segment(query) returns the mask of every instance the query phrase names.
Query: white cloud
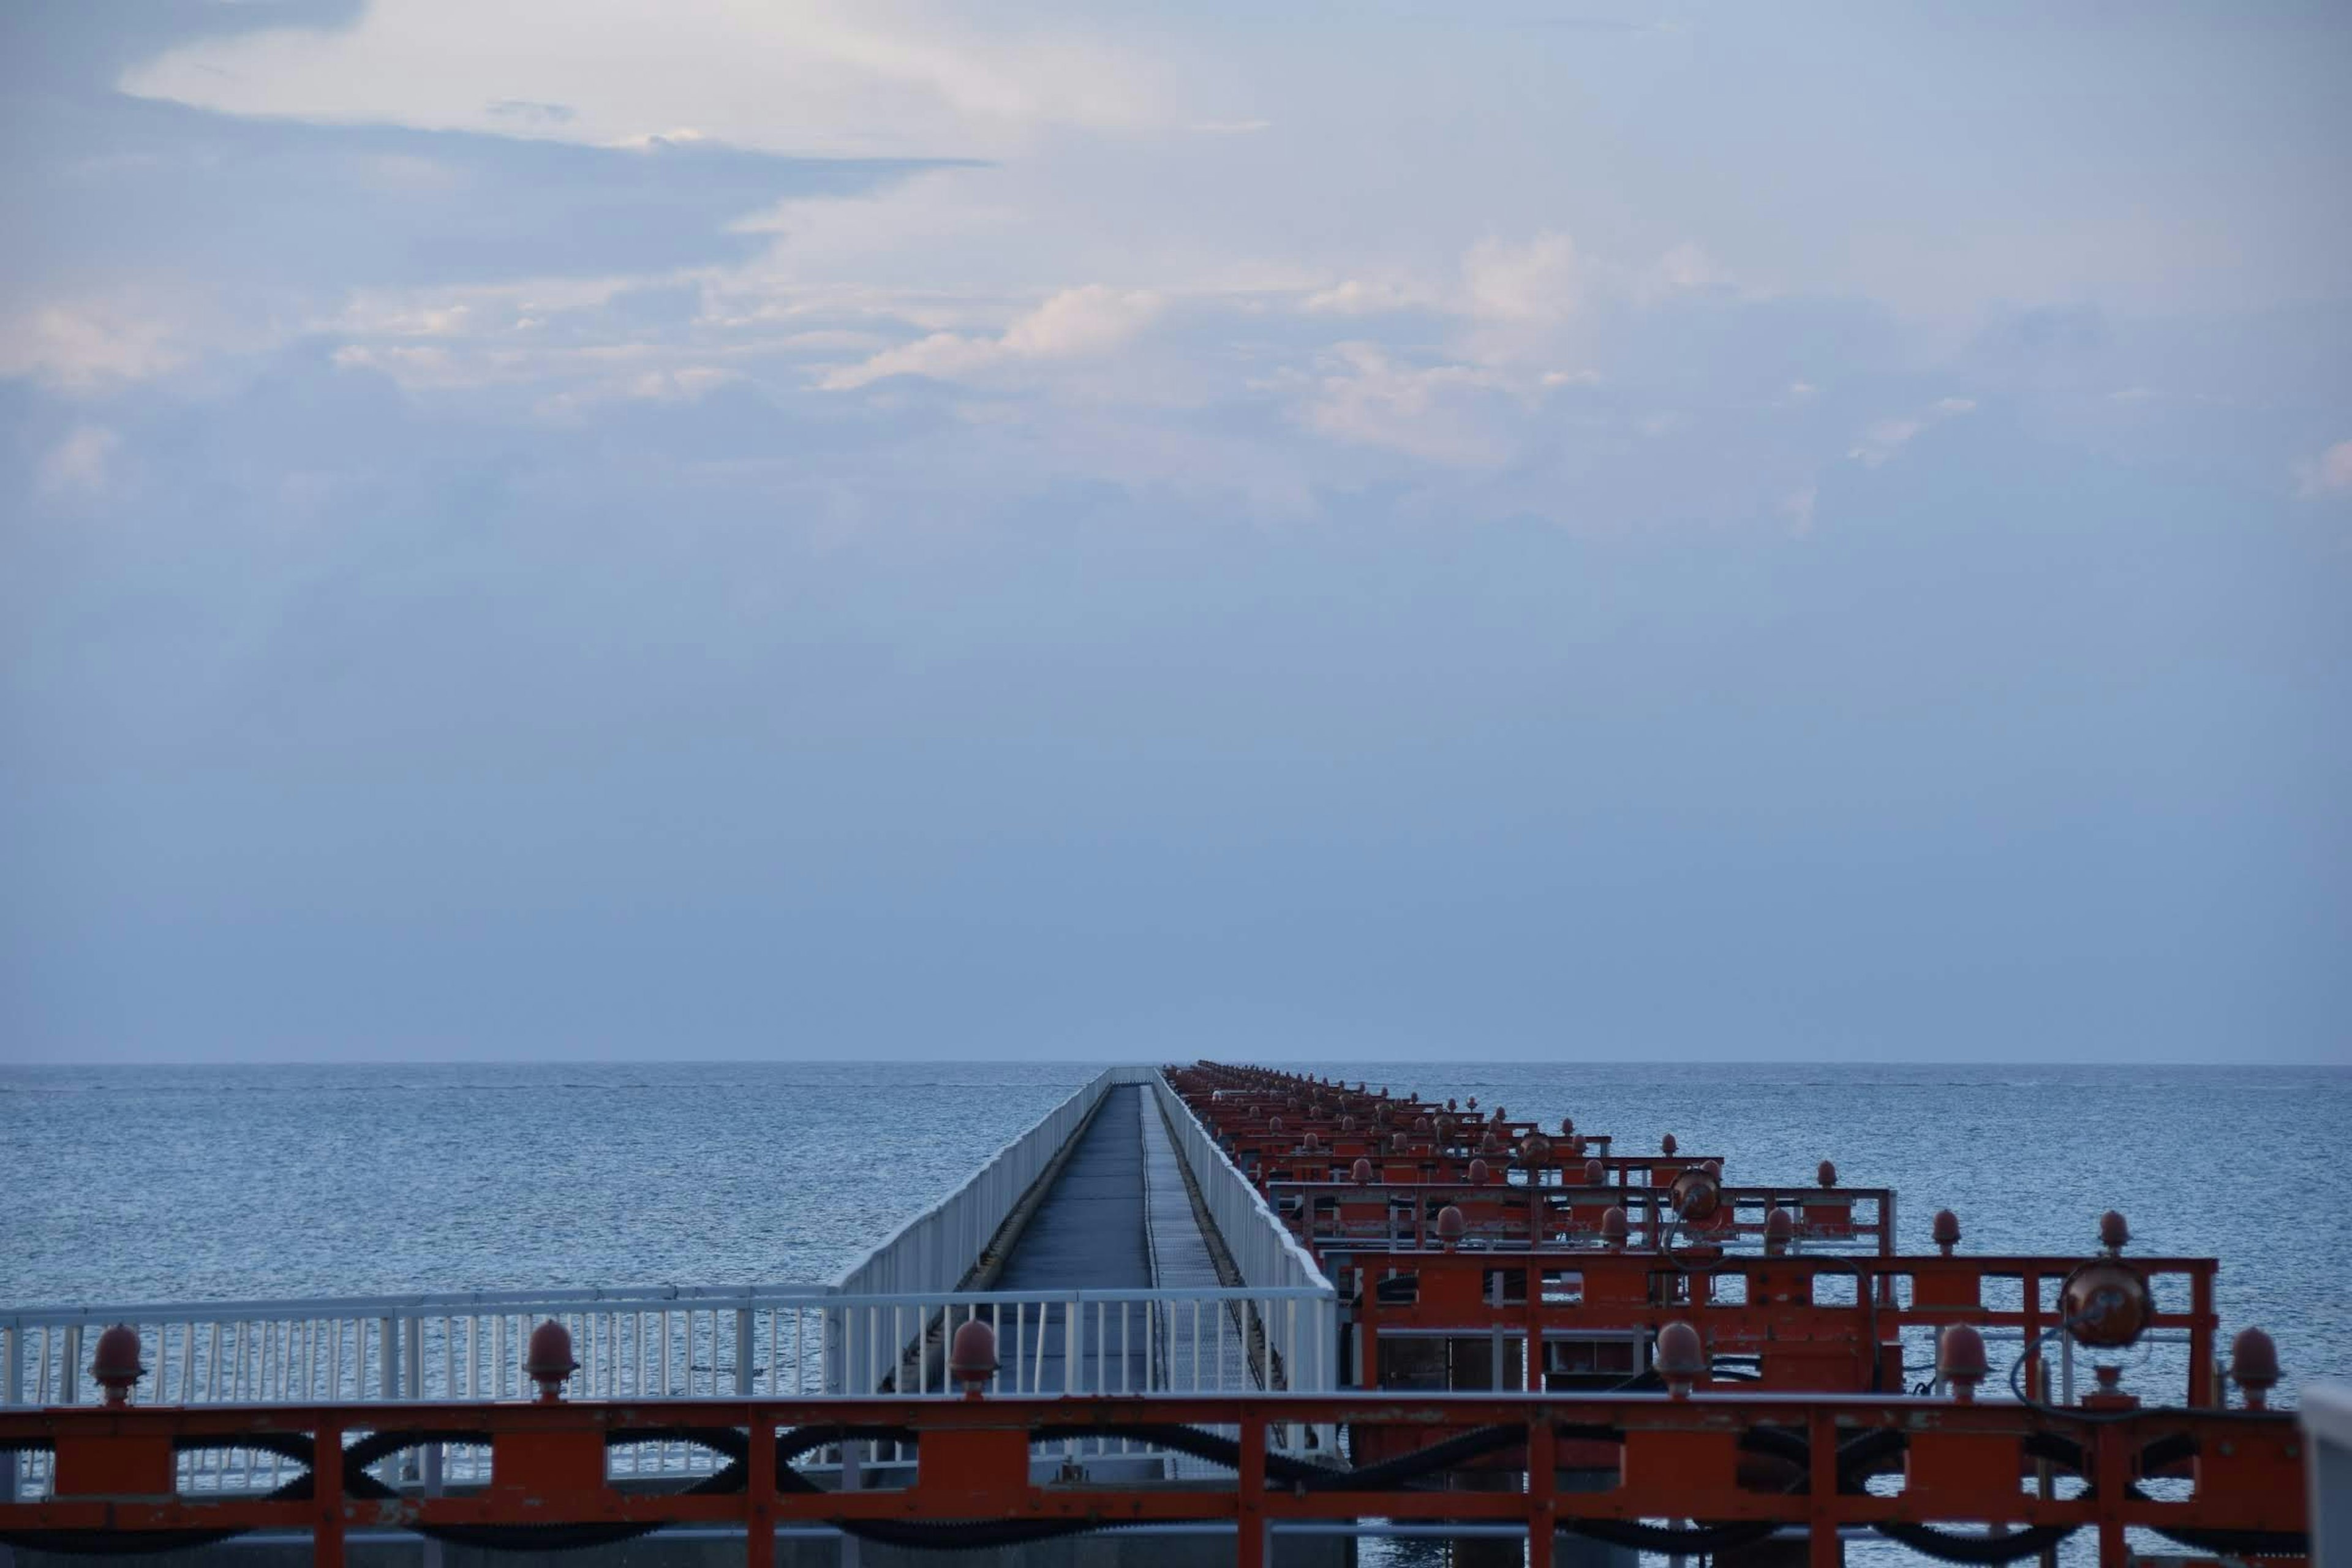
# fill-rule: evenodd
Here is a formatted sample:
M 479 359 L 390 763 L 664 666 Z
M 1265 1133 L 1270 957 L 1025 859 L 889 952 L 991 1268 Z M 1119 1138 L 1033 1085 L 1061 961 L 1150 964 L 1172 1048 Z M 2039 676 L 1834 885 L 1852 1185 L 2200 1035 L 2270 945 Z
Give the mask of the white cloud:
M 1524 244 L 1513 244 L 1490 237 L 1471 247 L 1463 258 L 1465 313 L 1479 321 L 1541 326 L 1555 324 L 1568 318 L 1580 303 L 1583 289 L 1577 250 L 1568 235 L 1547 232 Z
M 1948 395 L 1937 401 L 1916 416 L 1885 418 L 1871 426 L 1849 450 L 1849 458 L 1875 468 L 1892 459 L 1920 433 L 1937 422 L 1971 414 L 1978 405 L 1973 399 Z
M 1307 425 L 1328 437 L 1349 443 L 1384 447 L 1429 461 L 1465 467 L 1486 467 L 1507 460 L 1509 451 L 1489 423 L 1460 405 L 1465 396 L 1500 389 L 1502 378 L 1491 370 L 1456 363 L 1414 368 L 1396 364 L 1381 347 L 1365 342 L 1335 346 L 1303 414 Z
M 1395 281 L 1349 278 L 1335 285 L 1311 292 L 1300 303 L 1300 309 L 1307 314 L 1355 317 L 1389 313 L 1425 307 L 1433 302 L 1427 294 Z
M 1265 119 L 1247 119 L 1244 120 L 1202 121 L 1192 124 L 1186 128 L 1196 133 L 1217 135 L 1232 135 L 1253 134 L 1270 129 L 1274 122 Z
M 1165 110 L 1154 56 L 1072 29 L 984 26 L 950 6 L 915 0 L 667 0 L 655 18 L 637 0 L 510 0 L 488 7 L 468 0 L 404 0 L 370 5 L 348 29 L 273 28 L 187 43 L 126 73 L 123 90 L 236 113 L 496 132 L 613 144 L 680 139 L 680 126 L 729 143 L 798 153 L 1003 152 L 1041 127 L 1113 128 L 1187 123 Z M 566 115 L 518 117 L 500 107 L 522 101 L 571 106 Z
M 2352 438 L 2332 445 L 2315 458 L 2298 466 L 2298 496 L 2305 499 L 2314 499 L 2326 496 L 2352 494 Z
M 993 338 L 942 331 L 878 353 L 860 363 L 834 369 L 819 382 L 824 390 L 852 390 L 891 376 L 912 375 L 944 381 L 963 381 L 1013 363 L 1095 359 L 1132 342 L 1161 311 L 1164 301 L 1149 290 L 1120 290 L 1099 284 L 1063 290 L 1012 322 L 1001 335 Z
M 85 424 L 73 428 L 59 444 L 45 454 L 38 468 L 41 493 L 56 498 L 73 494 L 94 495 L 106 491 L 111 481 L 110 464 L 121 443 L 118 433 L 100 426 Z
M 1729 274 L 1697 245 L 1686 242 L 1675 246 L 1659 257 L 1632 285 L 1635 299 L 1643 303 L 1656 303 L 1679 294 L 1726 289 L 1734 283 Z
M 126 300 L 85 300 L 48 304 L 0 323 L 0 377 L 35 377 L 72 391 L 89 391 L 110 382 L 146 380 L 178 368 L 189 358 L 179 324 L 164 315 Z

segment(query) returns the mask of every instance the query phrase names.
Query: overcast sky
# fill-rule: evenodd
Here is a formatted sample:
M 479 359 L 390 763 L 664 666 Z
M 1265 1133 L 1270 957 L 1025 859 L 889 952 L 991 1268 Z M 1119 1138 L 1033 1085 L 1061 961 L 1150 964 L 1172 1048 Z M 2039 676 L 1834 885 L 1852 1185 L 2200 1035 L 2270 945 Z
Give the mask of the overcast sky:
M 0 20 L 0 1059 L 991 1055 L 2352 1060 L 2352 10 L 2337 5 L 1548 5 L 1537 0 L 962 4 L 803 0 L 17 0 Z

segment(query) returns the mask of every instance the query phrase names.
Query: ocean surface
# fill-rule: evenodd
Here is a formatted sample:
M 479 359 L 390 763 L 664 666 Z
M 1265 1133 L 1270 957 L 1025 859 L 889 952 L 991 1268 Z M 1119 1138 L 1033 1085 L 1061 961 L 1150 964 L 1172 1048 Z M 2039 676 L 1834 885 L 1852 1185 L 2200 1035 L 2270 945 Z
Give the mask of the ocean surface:
M 545 1286 L 824 1282 L 932 1202 L 1096 1071 L 1083 1064 L 676 1064 L 0 1068 L 0 1307 Z M 1955 1209 L 1969 1252 L 2085 1252 L 2107 1207 L 2129 1217 L 2137 1253 L 2218 1256 L 2224 1334 L 2257 1323 L 2275 1335 L 2290 1384 L 2352 1372 L 2352 1068 L 1441 1064 L 1305 1064 L 1305 1069 L 1453 1096 L 1617 1136 L 1620 1152 L 1648 1150 L 1671 1131 L 1685 1151 L 1724 1157 L 1731 1180 L 1806 1182 L 1824 1156 L 1850 1184 L 1897 1187 L 1903 1250 L 1927 1252 L 1934 1211 Z

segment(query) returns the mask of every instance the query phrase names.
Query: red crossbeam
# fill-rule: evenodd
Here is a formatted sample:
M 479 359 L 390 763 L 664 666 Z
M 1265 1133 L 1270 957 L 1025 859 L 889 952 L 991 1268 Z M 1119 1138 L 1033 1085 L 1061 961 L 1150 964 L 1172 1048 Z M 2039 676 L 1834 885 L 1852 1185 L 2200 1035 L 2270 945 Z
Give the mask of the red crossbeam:
M 747 1530 L 749 1563 L 771 1562 L 775 1525 L 824 1521 L 1233 1521 L 1241 1527 L 1241 1563 L 1263 1568 L 1266 1521 L 1367 1519 L 1521 1523 L 1546 1543 L 1563 1522 L 1657 1520 L 1769 1522 L 1811 1529 L 1816 1563 L 1836 1561 L 1837 1529 L 1882 1523 L 2087 1527 L 2098 1532 L 2101 1563 L 2122 1568 L 2127 1529 L 2300 1532 L 2306 1529 L 2297 1428 L 2289 1414 L 2136 1409 L 2105 1419 L 2006 1403 L 1756 1394 L 1556 1396 L 1365 1394 L 1331 1396 L 879 1399 L 78 1408 L 0 1413 L 0 1438 L 54 1445 L 58 1495 L 0 1507 L 0 1531 L 282 1528 L 312 1532 L 320 1563 L 341 1564 L 347 1531 L 373 1527 L 646 1522 L 736 1526 Z M 1528 1474 L 1519 1490 L 1330 1489 L 1269 1474 L 1269 1432 L 1326 1434 L 1380 1434 L 1383 1450 L 1408 1452 L 1460 1433 L 1497 1432 Z M 1041 1428 L 1114 1437 L 1171 1426 L 1241 1432 L 1232 1482 L 1056 1484 L 1031 1479 Z M 491 1483 L 473 1495 L 371 1500 L 343 1495 L 341 1445 L 360 1433 L 478 1433 L 493 1452 Z M 740 1491 L 703 1496 L 652 1495 L 614 1487 L 600 1463 L 604 1438 L 614 1430 L 665 1426 L 729 1430 L 752 1455 Z M 249 1440 L 266 1435 L 311 1441 L 320 1456 L 311 1501 L 171 1496 L 169 1456 L 175 1442 Z M 919 1461 L 905 1483 L 845 1493 L 781 1490 L 772 1460 L 779 1434 L 836 1427 L 908 1430 Z M 1561 1438 L 1615 1449 L 1615 1484 L 1599 1491 L 1570 1489 L 1548 1460 Z M 2076 1454 L 2095 1489 L 2072 1499 L 2039 1498 L 2021 1484 L 2053 1443 Z M 1887 1434 L 1873 1470 L 1905 1479 L 1891 1496 L 1840 1489 L 1840 1456 L 1873 1434 Z M 2186 1499 L 2135 1495 L 2137 1477 L 2185 1468 L 2195 1485 Z

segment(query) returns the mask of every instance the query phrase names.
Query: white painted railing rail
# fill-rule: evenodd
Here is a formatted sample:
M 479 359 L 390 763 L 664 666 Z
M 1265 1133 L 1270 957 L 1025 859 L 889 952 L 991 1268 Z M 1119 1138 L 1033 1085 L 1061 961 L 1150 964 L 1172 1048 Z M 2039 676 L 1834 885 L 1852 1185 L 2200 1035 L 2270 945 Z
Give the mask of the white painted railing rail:
M 837 1289 L 849 1294 L 897 1294 L 913 1291 L 947 1292 L 959 1286 L 981 1252 L 1108 1089 L 1120 1085 L 1157 1082 L 1159 1073 L 1148 1068 L 1112 1068 L 1100 1074 L 997 1153 L 954 1193 L 905 1224 L 841 1276 Z

